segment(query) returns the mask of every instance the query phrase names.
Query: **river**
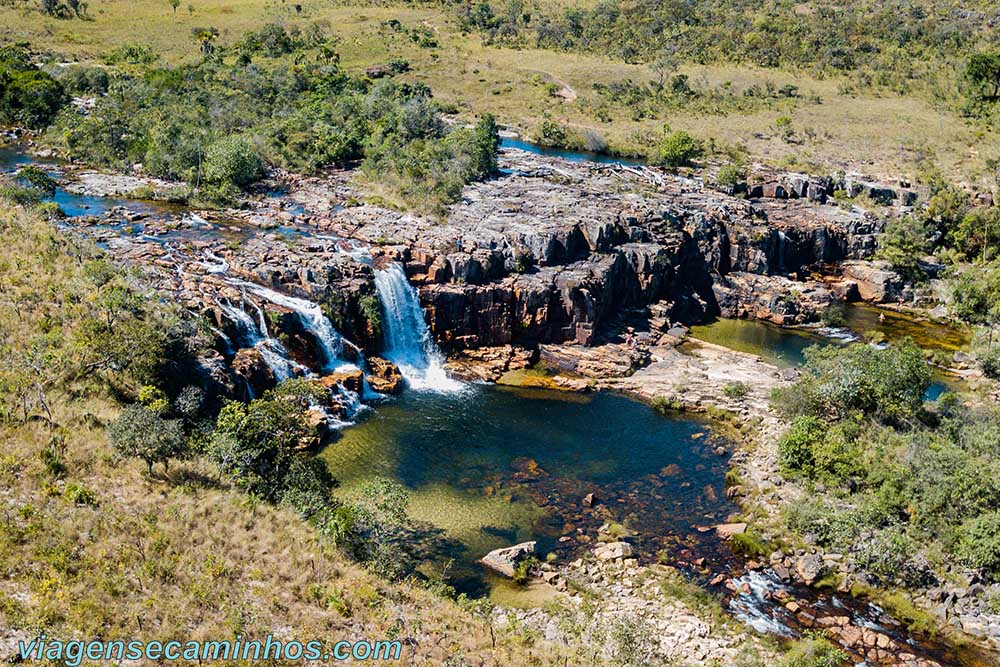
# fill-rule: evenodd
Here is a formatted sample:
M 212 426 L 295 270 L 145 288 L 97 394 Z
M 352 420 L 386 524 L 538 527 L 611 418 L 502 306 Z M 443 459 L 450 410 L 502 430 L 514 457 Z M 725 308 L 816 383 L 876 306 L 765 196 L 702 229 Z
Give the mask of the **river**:
M 459 590 L 476 596 L 509 591 L 476 564 L 490 549 L 536 539 L 541 552 L 567 558 L 589 550 L 601 525 L 619 524 L 630 533 L 645 563 L 660 553 L 684 563 L 706 554 L 716 569 L 737 577 L 737 591 L 724 596 L 731 613 L 760 631 L 795 635 L 803 626 L 774 599 L 774 591 L 784 588 L 770 572 L 743 573 L 743 564 L 708 527 L 725 521 L 739 508 L 725 497 L 729 444 L 715 436 L 707 424 L 693 418 L 661 415 L 644 405 L 613 394 L 580 395 L 536 389 L 457 384 L 442 377 L 433 344 L 415 320 L 415 293 L 392 267 L 377 277 L 382 308 L 388 308 L 387 353 L 404 365 L 412 390 L 359 414 L 358 423 L 338 431 L 321 455 L 342 485 L 337 492 L 347 498 L 373 477 L 386 477 L 403 484 L 410 494 L 410 515 L 420 529 L 413 534 L 423 552 L 422 567 L 439 572 L 450 562 L 447 580 Z M 764 323 L 723 321 L 692 328 L 692 336 L 765 357 L 780 365 L 798 365 L 810 344 L 834 344 L 846 336 L 775 327 Z M 914 651 L 951 664 L 979 664 L 976 657 L 952 656 L 947 648 L 922 638 L 915 642 L 900 627 L 866 602 L 806 589 L 792 589 L 795 597 L 808 601 L 817 615 L 847 614 L 856 624 L 877 627 L 911 645 Z M 177 239 L 221 234 L 219 227 L 181 209 L 127 199 L 78 195 L 59 188 L 54 199 L 68 216 L 102 215 L 120 205 L 149 215 L 188 219 Z M 891 340 L 919 324 L 878 316 L 878 311 L 849 309 L 848 324 L 858 336 L 882 328 Z M 308 303 L 295 303 L 294 308 L 315 331 L 325 332 L 330 323 Z M 33 161 L 18 150 L 0 149 L 0 169 L 8 171 Z M 266 324 L 243 318 L 248 338 L 254 345 L 268 342 Z M 142 228 L 112 218 L 102 225 L 112 234 L 142 233 Z M 924 339 L 961 347 L 960 336 L 934 329 Z M 330 331 L 327 365 L 333 366 L 341 342 Z M 251 285 L 247 290 L 268 300 L 289 299 Z M 311 235 L 309 229 L 278 230 L 284 236 Z M 548 154 L 539 148 L 505 141 L 507 146 Z M 59 164 L 46 161 L 43 166 L 59 172 Z M 595 156 L 576 154 L 581 161 Z M 591 493 L 596 502 L 583 503 Z

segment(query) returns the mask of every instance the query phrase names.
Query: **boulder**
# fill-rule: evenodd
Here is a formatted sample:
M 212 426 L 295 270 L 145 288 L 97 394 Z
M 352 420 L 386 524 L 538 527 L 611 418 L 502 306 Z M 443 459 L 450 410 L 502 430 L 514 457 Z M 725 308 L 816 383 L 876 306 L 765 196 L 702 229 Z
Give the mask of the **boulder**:
M 622 559 L 631 557 L 634 553 L 632 545 L 626 542 L 613 542 L 600 544 L 594 551 L 595 557 L 600 561 L 608 561 Z
M 536 541 L 529 541 L 512 546 L 494 550 L 490 552 L 480 560 L 483 565 L 507 577 L 513 577 L 515 569 L 519 562 L 535 553 Z
M 825 569 L 825 564 L 823 558 L 817 554 L 805 554 L 797 559 L 795 565 L 796 572 L 806 585 L 812 585 L 823 573 Z
M 404 389 L 404 379 L 399 369 L 396 365 L 389 361 L 379 357 L 372 357 L 368 359 L 368 364 L 370 371 L 368 377 L 369 386 L 375 391 L 384 394 L 398 394 Z
M 339 386 L 349 391 L 359 394 L 363 391 L 363 372 L 359 369 L 356 370 L 332 373 L 321 378 L 320 383 L 329 389 L 334 390 Z
M 747 524 L 741 522 L 739 523 L 735 523 L 719 524 L 714 527 L 718 536 L 725 539 L 732 537 L 733 535 L 746 533 L 747 528 Z
M 858 292 L 864 301 L 876 303 L 883 303 L 891 301 L 896 301 L 900 298 L 905 282 L 899 274 L 891 270 L 886 263 L 865 261 L 847 261 L 842 263 L 841 268 L 843 277 L 856 283 Z
M 231 363 L 231 368 L 236 375 L 244 380 L 254 396 L 259 396 L 269 389 L 275 386 L 276 382 L 273 372 L 258 349 L 254 348 L 244 348 L 237 352 Z

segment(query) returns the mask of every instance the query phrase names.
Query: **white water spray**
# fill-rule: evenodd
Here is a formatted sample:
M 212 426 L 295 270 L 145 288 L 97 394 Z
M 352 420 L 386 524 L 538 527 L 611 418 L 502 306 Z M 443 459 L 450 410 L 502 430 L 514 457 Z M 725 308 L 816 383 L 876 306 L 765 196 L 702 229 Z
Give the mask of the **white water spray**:
M 303 325 L 316 339 L 320 349 L 322 366 L 321 370 L 326 373 L 357 369 L 358 365 L 343 360 L 344 340 L 323 313 L 319 305 L 310 301 L 289 296 L 250 282 L 234 280 L 233 284 L 270 302 L 289 309 L 296 313 Z
M 432 339 L 422 311 L 416 289 L 408 282 L 402 266 L 394 262 L 386 268 L 375 272 L 375 285 L 383 309 L 383 332 L 385 340 L 384 356 L 397 365 L 412 389 L 445 392 L 463 391 L 465 385 L 448 377 L 443 367 L 444 358 Z
M 293 363 L 288 357 L 287 352 L 281 342 L 268 336 L 265 328 L 261 329 L 251 316 L 242 309 L 231 304 L 217 301 L 218 306 L 233 320 L 239 332 L 240 340 L 245 346 L 257 349 L 272 372 L 275 378 L 279 382 L 292 378 L 295 374 L 298 365 Z

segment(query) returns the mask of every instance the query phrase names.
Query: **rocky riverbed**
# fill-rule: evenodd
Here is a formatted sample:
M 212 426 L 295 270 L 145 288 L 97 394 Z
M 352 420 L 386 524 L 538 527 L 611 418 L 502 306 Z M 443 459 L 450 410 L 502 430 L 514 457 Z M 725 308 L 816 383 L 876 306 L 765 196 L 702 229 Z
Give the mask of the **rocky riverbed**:
M 732 457 L 741 476 L 728 491 L 771 517 L 804 492 L 778 475 L 775 440 L 784 426 L 767 405 L 769 390 L 793 379 L 794 373 L 722 348 L 686 341 L 683 325 L 713 315 L 762 319 L 785 325 L 816 321 L 828 304 L 848 300 L 895 302 L 909 298 L 901 277 L 870 260 L 882 222 L 864 211 L 828 205 L 805 188 L 768 188 L 741 198 L 714 191 L 697 182 L 647 168 L 579 163 L 505 150 L 497 179 L 469 186 L 444 220 L 428 219 L 366 203 L 350 172 L 334 171 L 312 179 L 279 174 L 276 183 L 242 209 L 200 213 L 112 209 L 100 215 L 75 217 L 66 224 L 103 245 L 114 256 L 143 268 L 157 290 L 209 324 L 214 350 L 197 361 L 196 375 L 215 397 L 251 397 L 287 376 L 311 372 L 325 377 L 329 387 L 364 394 L 364 366 L 371 382 L 387 392 L 399 388 L 399 375 L 392 365 L 364 357 L 378 352 L 382 333 L 374 273 L 389 262 L 399 262 L 419 292 L 434 339 L 451 353 L 450 367 L 466 377 L 495 382 L 539 363 L 549 371 L 532 381 L 575 391 L 598 389 L 622 391 L 668 407 L 725 414 L 730 427 L 753 434 L 754 444 Z M 940 587 L 918 593 L 917 600 L 950 624 L 984 640 L 1000 636 L 1000 618 L 990 614 L 986 600 L 999 592 L 969 579 L 967 587 Z M 814 584 L 821 570 L 853 575 L 849 554 L 836 558 L 807 545 L 754 567 Z M 619 574 L 632 584 L 638 563 L 620 566 L 575 564 L 559 576 L 568 581 L 581 571 L 604 587 L 608 608 L 617 613 L 625 586 L 611 583 Z M 140 177 L 120 178 L 83 171 L 69 190 L 93 196 L 169 187 Z M 883 640 L 847 629 L 843 643 L 874 660 L 918 665 Z M 699 643 L 700 629 L 681 643 L 708 657 L 731 658 L 731 642 Z M 717 571 L 713 586 L 743 588 L 732 572 Z M 728 396 L 724 388 L 735 381 L 750 387 L 745 396 Z M 351 411 L 350 399 L 333 399 L 339 417 Z M 318 325 L 317 313 L 333 327 L 335 336 Z M 335 360 L 355 365 L 355 370 L 341 371 Z M 838 620 L 818 627 L 844 628 Z

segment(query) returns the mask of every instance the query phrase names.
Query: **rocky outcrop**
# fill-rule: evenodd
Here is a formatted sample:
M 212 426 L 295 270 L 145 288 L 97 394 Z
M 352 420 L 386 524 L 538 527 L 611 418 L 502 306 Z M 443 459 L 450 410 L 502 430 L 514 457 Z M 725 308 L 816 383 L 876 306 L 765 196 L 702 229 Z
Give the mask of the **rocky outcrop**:
M 276 384 L 274 374 L 259 350 L 251 347 L 238 350 L 231 362 L 231 367 L 236 376 L 242 380 L 251 390 L 251 396 L 259 396 Z
M 732 273 L 798 277 L 812 266 L 870 254 L 879 222 L 863 212 L 818 205 L 806 199 L 753 202 L 708 190 L 699 183 L 650 170 L 577 163 L 508 150 L 502 160 L 511 175 L 466 187 L 462 201 L 451 208 L 445 221 L 432 221 L 371 206 L 355 207 L 332 213 L 328 224 L 339 233 L 379 246 L 378 252 L 403 263 L 410 280 L 418 285 L 434 337 L 450 349 L 571 342 L 592 345 L 620 312 L 662 301 L 670 305 L 670 318 L 689 321 L 721 313 L 713 286 Z M 783 312 L 779 319 L 806 320 L 816 308 L 804 307 L 793 317 Z M 796 183 L 797 191 L 808 192 L 809 182 Z
M 403 391 L 404 385 L 404 379 L 398 367 L 391 362 L 379 357 L 372 357 L 367 360 L 370 371 L 367 378 L 370 386 L 375 392 L 386 394 L 397 394 Z
M 847 261 L 840 264 L 840 269 L 844 278 L 854 281 L 860 295 L 863 300 L 875 303 L 882 303 L 898 301 L 902 298 L 905 282 L 899 274 L 889 269 L 887 263 L 881 262 Z
M 719 280 L 712 286 L 720 314 L 725 317 L 757 319 L 769 321 L 781 325 L 792 325 L 815 321 L 826 307 L 840 299 L 826 285 L 812 281 L 800 282 L 781 277 L 742 273 L 730 273 Z
M 493 550 L 483 557 L 480 562 L 485 566 L 509 578 L 514 576 L 515 570 L 520 562 L 534 555 L 536 543 L 535 541 L 529 541 L 512 546 Z

